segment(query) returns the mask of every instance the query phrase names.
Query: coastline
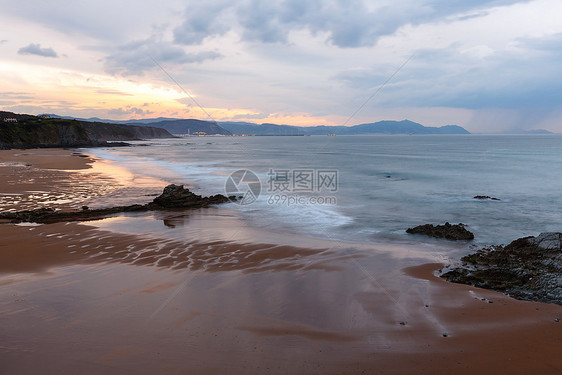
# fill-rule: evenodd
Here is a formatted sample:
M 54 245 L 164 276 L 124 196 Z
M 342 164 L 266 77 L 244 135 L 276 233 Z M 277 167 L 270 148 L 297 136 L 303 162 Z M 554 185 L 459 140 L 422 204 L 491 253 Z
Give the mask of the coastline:
M 471 374 L 478 371 L 517 373 L 558 373 L 562 368 L 558 353 L 562 343 L 562 324 L 553 320 L 562 316 L 561 306 L 514 300 L 500 293 L 445 282 L 432 274 L 442 266 L 417 255 L 409 257 L 392 256 L 398 250 L 380 245 L 361 248 L 343 244 L 316 244 L 301 237 L 287 245 L 254 228 L 239 236 L 241 223 L 220 209 L 166 217 L 140 215 L 141 220 L 163 223 L 160 231 L 150 232 L 136 228 L 130 234 L 116 229 L 111 219 L 100 225 L 66 223 L 25 226 L 0 223 L 0 287 L 0 302 L 3 336 L 7 338 L 0 348 L 0 362 L 7 373 L 34 373 L 40 368 L 46 373 L 73 371 L 96 373 L 153 373 L 158 372 L 221 373 L 230 369 L 239 373 L 350 373 L 444 373 Z M 1 190 L 18 197 L 2 204 L 2 210 L 47 203 L 63 209 L 81 207 L 83 197 L 89 197 L 88 205 L 106 205 L 111 201 L 150 200 L 146 196 L 166 182 L 128 173 L 111 163 L 75 155 L 73 150 L 34 150 L 0 151 Z M 202 233 L 210 223 L 216 223 L 215 232 Z M 125 227 L 135 221 L 124 215 L 121 224 Z M 213 239 L 218 232 L 225 232 L 224 238 Z M 185 229 L 194 224 L 200 233 Z M 175 230 L 173 239 L 162 237 Z M 403 249 L 404 254 L 416 254 L 409 249 Z

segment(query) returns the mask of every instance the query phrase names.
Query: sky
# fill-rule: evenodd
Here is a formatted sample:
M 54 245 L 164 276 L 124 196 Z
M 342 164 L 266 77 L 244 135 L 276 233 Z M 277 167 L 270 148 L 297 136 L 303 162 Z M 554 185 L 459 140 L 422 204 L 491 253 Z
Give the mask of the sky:
M 302 125 L 352 125 L 383 120 L 411 120 L 427 126 L 460 125 L 474 133 L 497 133 L 541 129 L 562 133 L 562 1 L 556 0 L 213 0 L 152 1 L 142 0 L 60 0 L 55 2 L 0 0 L 0 109 L 20 113 L 48 113 L 85 118 L 94 117 L 117 120 L 164 117 Z

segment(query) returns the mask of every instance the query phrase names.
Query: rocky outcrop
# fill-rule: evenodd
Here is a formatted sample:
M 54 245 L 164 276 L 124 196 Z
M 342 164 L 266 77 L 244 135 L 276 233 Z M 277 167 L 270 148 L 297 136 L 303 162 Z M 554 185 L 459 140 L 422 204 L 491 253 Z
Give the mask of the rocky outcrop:
M 467 230 L 464 224 L 460 223 L 454 225 L 447 222 L 443 225 L 438 225 L 426 224 L 407 229 L 406 232 L 412 234 L 420 234 L 425 235 L 436 238 L 443 238 L 449 240 L 470 240 L 474 239 L 473 233 Z
M 174 208 L 199 207 L 203 205 L 207 205 L 223 203 L 230 199 L 220 194 L 208 197 L 202 197 L 183 187 L 183 185 L 176 185 L 172 184 L 165 187 L 162 194 L 154 199 L 153 202 L 148 205 L 150 209 L 167 209 Z
M 543 233 L 536 237 L 527 237 L 518 239 L 505 246 L 494 246 L 480 250 L 475 253 L 461 258 L 462 265 L 447 271 L 441 276 L 449 281 L 502 291 L 511 296 L 518 299 L 557 303 L 562 305 L 562 233 Z
M 501 199 L 495 197 L 480 195 L 476 195 L 478 196 L 474 196 L 473 199 L 484 200 L 489 200 L 500 201 Z
M 0 213 L 0 219 L 7 220 L 13 223 L 27 222 L 42 223 L 49 223 L 69 221 L 79 221 L 96 220 L 114 214 L 129 212 L 134 212 L 151 211 L 207 207 L 216 204 L 224 203 L 230 200 L 235 200 L 235 197 L 227 197 L 219 194 L 207 197 L 203 197 L 193 193 L 181 185 L 172 185 L 167 186 L 161 195 L 157 197 L 150 203 L 143 205 L 134 205 L 97 209 L 90 209 L 86 206 L 83 206 L 81 211 L 58 211 L 48 208 L 43 208 L 34 210 Z

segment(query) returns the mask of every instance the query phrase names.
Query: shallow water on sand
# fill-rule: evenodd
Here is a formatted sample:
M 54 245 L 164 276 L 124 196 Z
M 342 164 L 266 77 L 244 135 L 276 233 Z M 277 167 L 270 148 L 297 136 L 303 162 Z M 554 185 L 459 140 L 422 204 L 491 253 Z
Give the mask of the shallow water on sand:
M 328 239 L 363 242 L 413 241 L 436 242 L 405 234 L 405 228 L 425 223 L 463 222 L 476 234 L 476 243 L 480 245 L 506 243 L 516 238 L 546 231 L 560 231 L 562 227 L 562 197 L 559 190 L 562 185 L 562 143 L 559 135 L 524 136 L 442 135 L 438 136 L 357 136 L 323 137 L 197 137 L 149 142 L 150 147 L 90 150 L 95 154 L 113 160 L 137 172 L 192 185 L 197 192 L 205 194 L 223 193 L 228 174 L 240 169 L 250 169 L 260 178 L 262 188 L 257 202 L 246 206 L 231 204 L 229 209 L 237 210 L 247 222 L 256 227 Z M 307 195 L 293 190 L 283 192 L 290 197 L 312 195 L 337 199 L 335 204 L 291 204 L 271 201 L 278 192 L 269 191 L 271 170 L 337 170 L 338 177 L 337 191 L 322 191 Z M 499 200 L 475 200 L 476 195 L 496 196 Z

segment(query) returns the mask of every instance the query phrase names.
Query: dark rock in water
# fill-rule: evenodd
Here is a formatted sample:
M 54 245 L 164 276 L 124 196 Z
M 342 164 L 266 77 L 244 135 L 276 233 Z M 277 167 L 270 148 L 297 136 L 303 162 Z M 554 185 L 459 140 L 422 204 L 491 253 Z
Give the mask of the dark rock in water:
M 158 197 L 154 198 L 153 203 L 162 207 L 172 208 L 189 206 L 195 202 L 198 202 L 201 198 L 201 196 L 197 195 L 186 189 L 181 185 L 172 184 L 165 187 L 162 194 Z
M 412 234 L 421 234 L 437 238 L 444 238 L 450 240 L 470 240 L 474 239 L 473 233 L 469 231 L 465 228 L 465 225 L 461 223 L 453 225 L 447 222 L 443 225 L 439 225 L 435 226 L 431 224 L 420 225 L 413 228 L 408 228 L 405 232 Z
M 216 195 L 207 197 L 203 197 L 192 192 L 188 189 L 185 189 L 183 185 L 176 185 L 172 184 L 165 187 L 163 193 L 154 199 L 152 203 L 148 205 L 151 209 L 158 209 L 158 207 L 165 208 L 175 208 L 198 207 L 207 206 L 213 204 L 220 204 L 229 201 L 228 197 L 221 195 Z
M 505 246 L 494 246 L 482 249 L 474 253 L 461 258 L 462 266 L 452 269 L 441 276 L 449 281 L 472 285 L 479 287 L 503 291 L 513 297 L 518 299 L 557 303 L 562 305 L 562 233 L 543 233 L 536 237 L 527 237 L 518 239 Z
M 26 222 L 45 223 L 49 223 L 65 221 L 79 221 L 96 220 L 109 215 L 127 212 L 137 212 L 176 209 L 195 208 L 207 207 L 211 205 L 223 203 L 237 199 L 234 197 L 227 197 L 219 194 L 207 197 L 203 197 L 193 193 L 183 187 L 183 185 L 169 185 L 164 189 L 163 193 L 154 199 L 153 202 L 143 205 L 134 205 L 97 209 L 90 209 L 86 206 L 82 206 L 82 211 L 58 211 L 48 208 L 43 208 L 35 210 L 0 213 L 0 219 L 9 220 L 14 223 Z
M 473 199 L 486 200 L 491 200 L 500 201 L 501 199 L 493 197 L 480 195 L 476 195 L 478 196 L 474 196 Z

